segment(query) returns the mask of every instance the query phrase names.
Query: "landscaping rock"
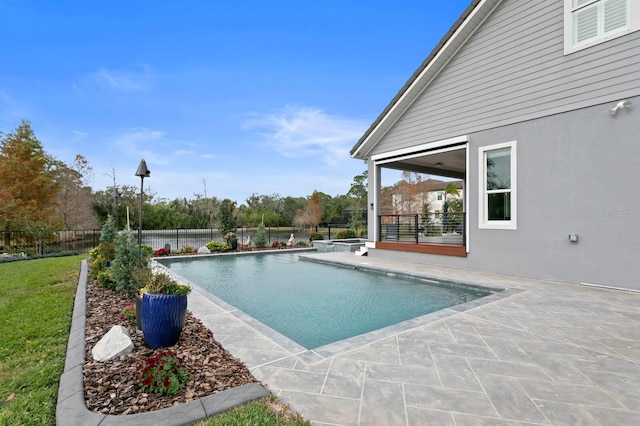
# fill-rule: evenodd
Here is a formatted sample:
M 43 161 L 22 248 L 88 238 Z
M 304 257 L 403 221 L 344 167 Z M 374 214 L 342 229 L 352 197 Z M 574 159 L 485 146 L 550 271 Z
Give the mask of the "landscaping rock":
M 133 351 L 133 343 L 126 328 L 117 324 L 111 328 L 98 342 L 92 349 L 92 354 L 95 361 L 108 361 L 130 353 Z
M 199 254 L 207 254 L 211 253 L 209 249 L 205 246 L 203 246 L 199 248 L 197 252 Z

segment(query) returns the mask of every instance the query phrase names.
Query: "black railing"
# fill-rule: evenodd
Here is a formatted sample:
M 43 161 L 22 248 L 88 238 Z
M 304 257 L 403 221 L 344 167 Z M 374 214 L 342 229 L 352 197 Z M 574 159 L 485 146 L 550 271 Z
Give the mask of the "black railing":
M 51 232 L 7 231 L 0 231 L 0 252 L 24 252 L 27 254 L 42 254 L 69 251 L 80 253 L 86 253 L 99 244 L 100 230 L 97 228 L 92 230 L 66 230 Z
M 25 231 L 0 231 L 0 253 L 24 252 L 28 254 L 42 254 L 54 252 L 71 251 L 81 253 L 87 253 L 99 244 L 100 229 L 92 230 L 71 230 L 59 231 L 37 234 Z M 225 236 L 218 228 L 190 229 L 181 229 L 151 230 L 143 229 L 141 233 L 142 244 L 149 245 L 155 250 L 165 247 L 168 243 L 172 251 L 179 250 L 184 246 L 190 246 L 196 249 L 205 245 L 212 240 L 223 241 Z M 310 229 L 302 230 L 296 227 L 266 227 L 267 236 L 269 246 L 275 241 L 286 242 L 293 233 L 296 241 L 308 242 Z M 336 238 L 342 230 L 348 229 L 349 225 L 331 224 L 325 227 L 314 227 L 315 231 L 320 233 L 326 239 Z M 238 227 L 236 232 L 239 242 L 244 243 L 249 235 L 255 241 L 256 228 Z M 357 238 L 360 230 L 356 230 Z
M 446 213 L 418 214 L 397 214 L 379 215 L 379 241 L 394 241 L 419 244 L 440 244 L 460 246 L 464 246 L 466 233 L 465 224 L 466 212 L 448 212 Z

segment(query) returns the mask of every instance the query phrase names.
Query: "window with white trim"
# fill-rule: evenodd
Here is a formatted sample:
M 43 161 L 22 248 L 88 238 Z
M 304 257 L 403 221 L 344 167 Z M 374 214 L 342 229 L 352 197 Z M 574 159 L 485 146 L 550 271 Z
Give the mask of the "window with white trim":
M 486 229 L 516 229 L 516 152 L 516 141 L 479 148 L 480 194 L 479 192 L 480 208 L 479 227 Z
M 570 53 L 640 29 L 640 2 L 636 0 L 565 0 L 565 53 Z

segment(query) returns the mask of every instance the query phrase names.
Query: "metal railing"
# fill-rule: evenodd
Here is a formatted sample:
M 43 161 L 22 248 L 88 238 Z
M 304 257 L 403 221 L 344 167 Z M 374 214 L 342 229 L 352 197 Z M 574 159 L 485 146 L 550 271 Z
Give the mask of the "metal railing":
M 379 241 L 393 241 L 420 244 L 440 244 L 460 246 L 464 246 L 466 233 L 465 224 L 466 212 L 448 212 L 446 213 L 416 214 L 390 214 L 378 216 L 379 230 Z
M 86 253 L 99 244 L 100 229 L 92 229 L 90 230 L 65 230 L 50 232 L 35 233 L 22 230 L 14 231 L 0 231 L 0 252 L 24 252 L 28 254 L 41 254 L 70 251 L 80 253 Z
M 27 252 L 27 254 L 42 254 L 56 252 L 71 251 L 81 253 L 87 253 L 93 248 L 99 245 L 100 229 L 90 230 L 68 230 L 51 232 L 41 235 L 34 235 L 34 233 L 22 230 L 14 231 L 0 231 L 0 253 Z M 162 248 L 169 244 L 171 250 L 179 250 L 184 246 L 190 246 L 196 249 L 205 245 L 212 240 L 224 241 L 224 235 L 218 228 L 189 229 L 178 228 L 176 229 L 155 230 L 143 229 L 141 235 L 142 244 L 150 246 L 155 250 Z M 293 233 L 297 241 L 308 241 L 310 229 L 302 230 L 296 227 L 266 227 L 268 245 L 275 241 L 286 242 Z M 349 225 L 331 224 L 326 227 L 315 227 L 315 231 L 320 233 L 327 239 L 335 238 L 339 231 L 347 229 Z M 254 241 L 256 228 L 238 227 L 236 233 L 239 241 L 244 243 L 249 235 Z

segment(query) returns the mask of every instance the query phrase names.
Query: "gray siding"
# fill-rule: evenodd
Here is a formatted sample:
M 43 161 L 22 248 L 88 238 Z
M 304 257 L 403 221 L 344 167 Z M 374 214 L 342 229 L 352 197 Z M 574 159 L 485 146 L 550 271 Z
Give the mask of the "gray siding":
M 640 95 L 640 31 L 564 56 L 563 51 L 563 2 L 556 0 L 535 1 L 523 0 L 504 0 L 414 103 L 410 106 L 369 154 L 375 154 L 498 127 Z
M 637 192 L 640 124 L 640 97 L 634 97 L 632 107 L 621 111 L 615 116 L 609 116 L 608 106 L 600 105 L 539 119 L 470 134 L 469 193 L 468 207 L 470 242 L 467 258 L 376 250 L 370 256 L 381 256 L 428 264 L 573 283 L 585 283 L 640 290 L 640 197 Z M 517 222 L 518 230 L 490 230 L 478 228 L 479 182 L 478 147 L 507 141 L 517 141 Z M 568 240 L 569 233 L 579 234 L 579 242 L 573 243 Z

